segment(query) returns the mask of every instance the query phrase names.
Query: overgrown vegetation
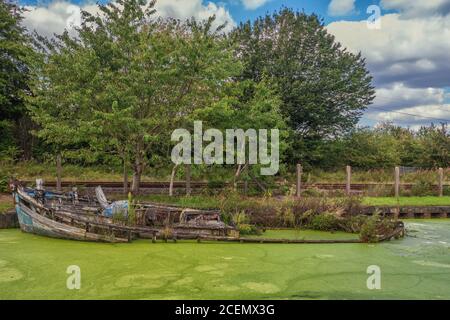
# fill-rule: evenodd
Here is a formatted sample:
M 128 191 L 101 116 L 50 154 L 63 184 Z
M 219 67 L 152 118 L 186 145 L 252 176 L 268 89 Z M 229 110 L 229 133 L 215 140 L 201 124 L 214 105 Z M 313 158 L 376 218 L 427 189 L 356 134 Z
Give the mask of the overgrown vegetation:
M 243 235 L 254 234 L 259 234 L 261 230 L 268 228 L 297 228 L 324 231 L 342 231 L 352 233 L 359 233 L 367 223 L 372 223 L 367 216 L 361 214 L 363 198 L 355 197 L 344 197 L 338 198 L 322 197 L 318 198 L 312 197 L 306 197 L 298 199 L 292 197 L 280 199 L 269 197 L 250 198 L 242 197 L 231 189 L 217 196 L 203 196 L 181 197 L 156 196 L 140 197 L 140 201 L 147 200 L 175 204 L 187 207 L 200 208 L 220 208 L 223 221 L 237 227 Z M 379 218 L 379 222 L 383 224 L 391 219 Z M 366 225 L 366 235 L 370 232 L 370 228 Z M 387 226 L 384 230 L 388 230 Z

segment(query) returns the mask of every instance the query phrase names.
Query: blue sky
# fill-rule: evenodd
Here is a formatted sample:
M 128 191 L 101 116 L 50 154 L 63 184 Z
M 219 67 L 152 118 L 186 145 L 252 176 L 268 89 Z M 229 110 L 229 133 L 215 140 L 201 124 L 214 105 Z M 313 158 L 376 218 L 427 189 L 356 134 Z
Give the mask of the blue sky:
M 356 1 L 355 10 L 350 14 L 342 16 L 336 17 L 329 16 L 327 13 L 330 0 L 271 0 L 259 8 L 252 10 L 245 9 L 240 1 L 236 0 L 223 1 L 215 0 L 214 3 L 226 3 L 236 21 L 242 21 L 251 20 L 259 16 L 274 12 L 282 6 L 303 10 L 307 13 L 314 13 L 323 18 L 325 24 L 343 19 L 348 20 L 361 20 L 367 18 L 366 10 L 369 5 L 374 4 L 379 4 L 380 0 L 366 0 Z M 391 12 L 394 10 L 388 10 Z
M 193 16 L 197 18 L 216 13 L 218 23 L 228 22 L 229 29 L 240 22 L 254 19 L 259 16 L 279 10 L 283 6 L 319 15 L 323 20 L 329 32 L 351 52 L 361 52 L 367 61 L 367 65 L 373 76 L 377 92 L 377 98 L 364 115 L 360 125 L 374 125 L 383 121 L 391 121 L 399 125 L 415 128 L 432 123 L 450 122 L 450 0 L 418 1 L 398 0 L 167 0 L 158 0 L 157 8 L 160 15 L 185 19 Z M 67 21 L 78 19 L 74 12 L 81 7 L 86 10 L 95 10 L 95 1 L 63 0 L 19 0 L 20 4 L 29 6 L 24 21 L 29 30 L 35 29 L 46 36 L 61 32 L 67 25 Z M 369 30 L 366 21 L 370 15 L 366 11 L 370 5 L 378 5 L 382 13 L 380 30 Z

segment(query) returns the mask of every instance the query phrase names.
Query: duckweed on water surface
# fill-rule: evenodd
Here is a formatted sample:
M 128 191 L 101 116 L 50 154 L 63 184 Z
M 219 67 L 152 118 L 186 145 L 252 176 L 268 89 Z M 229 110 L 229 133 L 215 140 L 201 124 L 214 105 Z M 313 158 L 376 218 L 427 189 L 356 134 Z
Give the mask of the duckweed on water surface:
M 118 298 L 129 299 L 450 299 L 450 220 L 413 220 L 407 222 L 409 236 L 404 239 L 381 244 L 328 244 L 300 245 L 178 242 L 153 244 L 146 240 L 135 241 L 131 244 L 112 244 L 90 243 L 52 239 L 23 233 L 18 230 L 0 230 L 0 299 L 114 299 Z M 344 235 L 280 230 L 266 233 L 271 237 L 278 235 L 283 238 L 340 238 Z M 370 264 L 380 266 L 382 274 L 382 290 L 371 290 L 366 288 L 367 268 Z M 81 269 L 81 290 L 68 290 L 66 286 L 68 265 L 78 265 Z

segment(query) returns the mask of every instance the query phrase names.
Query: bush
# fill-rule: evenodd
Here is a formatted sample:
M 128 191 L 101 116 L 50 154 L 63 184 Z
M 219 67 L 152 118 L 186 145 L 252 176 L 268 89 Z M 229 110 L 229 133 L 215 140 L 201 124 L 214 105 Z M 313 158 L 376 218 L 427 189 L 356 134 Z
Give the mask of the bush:
M 360 239 L 365 242 L 374 243 L 372 242 L 377 242 L 377 230 L 378 221 L 380 218 L 378 214 L 375 214 L 367 219 L 365 223 L 362 225 L 360 233 Z
M 320 190 L 316 188 L 309 188 L 311 189 L 307 189 L 303 191 L 302 192 L 302 196 L 311 197 L 322 197 L 324 193 Z
M 9 192 L 9 180 L 8 176 L 1 174 L 0 175 L 0 193 L 5 193 Z
M 256 226 L 248 224 L 240 224 L 238 227 L 238 229 L 241 235 L 260 235 L 261 233 L 260 228 L 259 230 Z
M 233 224 L 237 226 L 245 224 L 248 224 L 250 220 L 249 218 L 243 210 L 232 215 L 232 220 Z
M 324 213 L 313 216 L 312 218 L 308 225 L 309 228 L 313 230 L 324 231 L 338 231 L 340 228 L 339 219 L 335 216 L 333 214 L 327 213 Z
M 450 196 L 450 186 L 444 186 L 443 191 L 443 195 L 446 196 Z
M 411 195 L 414 196 L 427 196 L 434 195 L 433 188 L 434 190 L 433 183 L 428 180 L 423 178 L 419 178 L 419 179 L 413 186 L 411 190 Z
M 376 213 L 372 216 L 367 218 L 365 223 L 362 225 L 360 233 L 360 239 L 364 242 L 373 243 L 379 241 L 380 236 L 388 235 L 390 233 L 394 231 L 395 225 L 394 221 L 386 218 L 382 218 L 379 213 Z
M 231 216 L 231 220 L 233 224 L 237 227 L 241 235 L 257 235 L 261 233 L 259 229 L 256 226 L 249 224 L 250 219 L 249 218 L 245 213 L 246 212 L 242 211 L 236 213 Z

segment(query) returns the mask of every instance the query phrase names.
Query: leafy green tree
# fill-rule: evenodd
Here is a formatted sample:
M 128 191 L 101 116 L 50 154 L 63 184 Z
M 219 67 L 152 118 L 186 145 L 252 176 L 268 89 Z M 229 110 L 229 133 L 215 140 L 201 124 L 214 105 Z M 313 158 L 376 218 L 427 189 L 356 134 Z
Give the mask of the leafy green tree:
M 450 135 L 447 125 L 442 124 L 441 126 L 432 125 L 428 127 L 423 127 L 418 131 L 417 135 L 419 143 L 423 151 L 419 156 L 417 165 L 422 167 L 435 168 L 441 167 L 446 168 L 450 166 Z
M 170 133 L 182 123 L 182 119 L 196 109 L 207 106 L 220 97 L 223 85 L 240 72 L 240 64 L 235 61 L 228 39 L 221 35 L 219 30 L 212 30 L 213 18 L 201 23 L 192 20 L 185 23 L 170 19 L 166 20 L 155 18 L 154 1 L 150 2 L 134 0 L 127 1 L 120 0 L 104 5 L 99 5 L 100 12 L 97 16 L 82 11 L 82 25 L 77 30 L 77 37 L 70 37 L 67 32 L 57 38 L 55 43 L 43 41 L 48 52 L 40 71 L 42 75 L 34 87 L 36 96 L 30 107 L 32 114 L 41 127 L 39 134 L 48 141 L 63 147 L 88 144 L 89 149 L 109 151 L 121 157 L 124 163 L 130 162 L 133 170 L 133 192 L 138 193 L 142 173 L 152 154 L 152 147 L 170 141 Z
M 243 78 L 259 81 L 267 75 L 275 82 L 282 100 L 281 110 L 288 119 L 290 126 L 297 135 L 292 137 L 297 144 L 291 158 L 299 158 L 298 149 L 303 146 L 313 147 L 317 140 L 340 135 L 354 128 L 363 112 L 374 98 L 374 91 L 371 82 L 371 77 L 365 66 L 365 61 L 360 54 L 355 55 L 342 48 L 332 35 L 328 34 L 324 25 L 316 15 L 308 15 L 285 8 L 280 11 L 257 19 L 253 22 L 242 23 L 234 32 L 232 36 L 238 43 L 237 54 L 244 62 Z
M 224 91 L 227 94 L 220 100 L 208 107 L 197 110 L 191 117 L 194 120 L 203 120 L 204 131 L 210 128 L 220 129 L 225 137 L 226 129 L 241 129 L 245 131 L 249 129 L 254 129 L 258 133 L 258 129 L 266 129 L 270 138 L 270 129 L 278 129 L 280 133 L 280 141 L 279 145 L 280 163 L 284 160 L 285 152 L 288 147 L 287 143 L 290 130 L 286 123 L 286 120 L 282 114 L 280 108 L 282 102 L 277 94 L 267 80 L 256 83 L 251 80 L 230 82 Z M 261 165 L 252 165 L 246 161 L 246 163 L 236 165 L 235 182 L 240 176 L 245 169 L 253 177 L 258 177 Z M 267 141 L 269 150 L 271 141 Z M 250 143 L 247 138 L 246 143 Z
M 400 154 L 401 150 L 399 141 L 392 135 L 388 134 L 382 129 L 378 129 L 362 128 L 355 131 L 345 139 L 345 157 L 347 164 L 351 165 L 358 168 L 370 169 L 375 168 L 392 168 L 395 166 L 400 164 Z
M 24 105 L 24 96 L 29 94 L 29 89 L 28 85 L 29 77 L 29 65 L 33 55 L 33 49 L 31 45 L 31 40 L 27 33 L 25 28 L 21 25 L 22 18 L 21 14 L 22 10 L 18 7 L 4 0 L 0 0 L 0 151 L 6 151 L 10 154 L 17 154 L 17 143 L 21 143 L 22 147 L 26 147 L 26 143 L 29 136 L 25 136 L 18 134 L 17 130 L 21 129 L 25 134 L 29 126 L 29 122 L 25 120 L 26 114 L 26 109 Z M 30 156 L 30 151 L 27 147 L 26 158 Z M 17 141 L 19 137 L 23 138 Z

